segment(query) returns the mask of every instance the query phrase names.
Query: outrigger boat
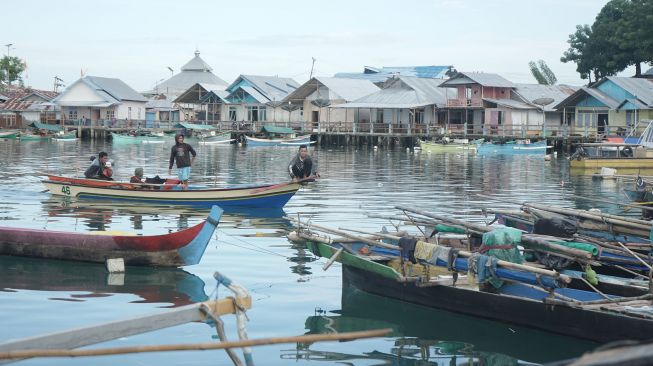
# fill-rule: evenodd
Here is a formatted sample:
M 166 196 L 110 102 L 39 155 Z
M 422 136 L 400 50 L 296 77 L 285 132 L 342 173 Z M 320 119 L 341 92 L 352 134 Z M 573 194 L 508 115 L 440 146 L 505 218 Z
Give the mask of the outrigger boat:
M 108 181 L 65 177 L 49 175 L 47 180 L 41 180 L 45 187 L 54 195 L 85 199 L 102 199 L 192 206 L 199 207 L 209 207 L 217 205 L 223 208 L 234 207 L 257 207 L 270 209 L 283 207 L 300 188 L 300 184 L 291 182 L 262 185 L 246 185 L 224 188 L 213 188 L 204 186 L 190 185 L 187 190 L 183 190 L 180 186 L 172 184 L 142 184 L 114 181 Z
M 591 285 L 587 279 L 572 272 L 565 274 L 545 268 L 540 264 L 515 261 L 518 243 L 531 250 L 545 244 L 554 250 L 556 238 L 546 238 L 523 234 L 518 242 L 504 229 L 487 237 L 483 236 L 483 245 L 479 247 L 466 235 L 442 236 L 431 242 L 415 238 L 413 242 L 397 235 L 369 233 L 373 237 L 367 238 L 351 234 L 358 230 L 336 230 L 289 218 L 298 223 L 298 230 L 289 235 L 290 239 L 304 242 L 316 256 L 328 259 L 323 268 L 327 268 L 335 261 L 342 263 L 343 282 L 366 292 L 424 306 L 456 312 L 544 330 L 599 342 L 629 339 L 648 340 L 653 329 L 653 297 L 646 288 L 614 279 L 610 282 Z M 486 230 L 480 225 L 463 223 L 448 216 L 432 214 L 401 206 L 395 208 L 454 224 L 448 228 L 477 234 Z M 336 237 L 317 234 L 314 230 L 340 235 Z M 563 254 L 577 255 L 576 249 Z M 428 220 L 413 216 L 411 220 Z
M 141 236 L 133 234 L 123 234 L 117 235 L 110 232 L 70 232 L 8 227 L 0 227 L 0 254 L 28 257 L 69 260 L 104 263 L 107 259 L 122 258 L 126 265 L 137 265 L 171 267 L 175 267 L 198 264 L 218 224 L 223 211 L 215 205 L 205 221 L 190 228 L 177 232 L 167 234 L 150 236 Z

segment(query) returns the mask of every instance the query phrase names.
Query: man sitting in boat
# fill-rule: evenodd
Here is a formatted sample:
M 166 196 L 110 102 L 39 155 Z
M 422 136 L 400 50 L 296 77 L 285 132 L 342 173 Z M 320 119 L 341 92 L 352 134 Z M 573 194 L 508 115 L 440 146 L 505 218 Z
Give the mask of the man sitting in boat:
M 171 175 L 173 163 L 176 163 L 178 171 L 178 177 L 181 182 L 182 189 L 187 189 L 188 185 L 188 182 L 192 164 L 197 154 L 190 144 L 184 143 L 184 135 L 178 133 L 175 137 L 175 144 L 171 149 L 171 153 L 169 163 L 169 173 Z
M 320 176 L 316 168 L 313 164 L 312 159 L 308 154 L 307 145 L 300 145 L 298 154 L 290 161 L 289 167 L 289 173 L 293 181 L 293 182 L 302 181 L 309 179 L 319 178 Z
M 109 158 L 106 152 L 103 151 L 98 154 L 98 158 L 93 157 L 91 165 L 87 169 L 84 173 L 84 176 L 88 179 L 113 180 L 111 179 L 113 173 L 111 164 L 108 160 Z

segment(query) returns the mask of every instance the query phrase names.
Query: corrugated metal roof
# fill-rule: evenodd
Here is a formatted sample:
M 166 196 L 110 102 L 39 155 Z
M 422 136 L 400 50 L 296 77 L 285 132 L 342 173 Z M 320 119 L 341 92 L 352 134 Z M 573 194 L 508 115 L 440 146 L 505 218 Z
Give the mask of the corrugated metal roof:
M 261 94 L 258 90 L 253 87 L 249 86 L 242 86 L 238 87 L 244 91 L 253 98 L 260 103 L 265 103 L 269 101 L 271 99 L 268 99 L 265 95 Z M 236 91 L 235 91 L 231 94 L 233 95 Z
M 441 107 L 445 106 L 447 98 L 455 98 L 457 92 L 438 87 L 442 80 L 402 76 L 396 76 L 385 88 L 376 92 L 355 100 L 351 103 L 335 106 L 337 108 L 415 108 L 430 105 Z
M 493 73 L 471 72 L 458 72 L 457 74 L 441 84 L 441 86 L 451 87 L 460 85 L 477 84 L 488 87 L 504 87 L 511 88 L 515 86 L 514 84 L 501 76 Z
M 633 94 L 636 98 L 645 103 L 650 107 L 648 108 L 653 108 L 653 83 L 647 79 L 640 78 L 620 77 L 615 77 L 611 76 L 606 78 L 625 90 Z M 595 86 L 597 86 L 604 81 L 602 81 Z
M 554 107 L 561 102 L 574 93 L 579 87 L 563 85 L 552 85 L 530 84 L 515 84 L 515 92 L 526 102 L 532 103 L 535 100 L 539 98 L 551 98 L 555 101 L 543 107 L 545 111 L 555 111 Z
M 267 99 L 265 102 L 274 100 L 279 101 L 283 100 L 288 94 L 296 90 L 300 86 L 296 81 L 291 78 L 283 78 L 275 76 L 245 75 L 240 75 L 227 89 L 227 91 L 242 80 L 246 80 L 254 88 Z
M 147 102 L 147 99 L 142 95 L 129 86 L 121 80 L 116 78 L 110 78 L 91 76 L 86 76 L 81 80 L 95 89 L 101 95 L 106 98 L 105 93 L 119 101 L 126 101 L 124 100 L 132 101 Z M 108 97 L 106 101 L 112 101 Z
M 181 67 L 181 71 L 206 71 L 211 72 L 213 69 L 200 57 L 200 53 L 197 49 L 195 52 L 195 57 L 189 61 Z
M 50 131 L 57 132 L 62 130 L 62 127 L 58 125 L 46 124 L 38 122 L 33 122 L 28 126 L 33 128 L 46 130 Z
M 180 128 L 198 130 L 211 130 L 215 129 L 215 127 L 210 125 L 205 125 L 189 123 L 183 123 L 181 122 L 174 125 L 175 128 Z
M 633 105 L 636 109 L 646 109 L 650 108 L 649 106 L 637 99 L 631 99 L 626 99 L 620 103 L 617 109 L 631 109 L 629 108 L 622 108 L 628 103 L 629 103 Z
M 540 109 L 534 105 L 528 104 L 512 99 L 499 99 L 487 98 L 483 98 L 483 100 L 492 103 L 496 104 L 499 106 L 507 107 L 513 109 Z
M 292 101 L 303 100 L 316 91 L 319 86 L 325 87 L 331 92 L 329 96 L 331 100 L 339 100 L 352 101 L 375 92 L 380 89 L 371 82 L 367 80 L 350 79 L 330 77 L 313 77 L 312 79 L 303 84 L 293 92 L 286 96 L 283 101 Z
M 0 103 L 0 111 L 23 111 L 28 110 L 28 108 L 35 102 L 31 101 L 22 101 L 21 98 L 14 98 L 6 100 L 4 103 Z
M 388 79 L 394 76 L 410 76 L 422 78 L 445 78 L 447 73 L 453 66 L 448 65 L 442 66 L 409 66 L 387 67 L 376 68 L 376 67 L 365 66 L 363 73 L 347 73 L 349 72 L 336 73 L 334 76 L 338 78 L 347 78 L 368 80 L 375 83 L 385 82 Z

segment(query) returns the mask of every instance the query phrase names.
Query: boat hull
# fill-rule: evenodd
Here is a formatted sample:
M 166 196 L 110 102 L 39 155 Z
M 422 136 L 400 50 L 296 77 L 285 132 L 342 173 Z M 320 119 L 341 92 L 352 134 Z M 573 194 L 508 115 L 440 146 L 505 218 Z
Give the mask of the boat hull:
M 177 186 L 171 187 L 161 186 L 162 189 L 139 189 L 137 185 L 111 181 L 99 183 L 104 186 L 90 186 L 79 181 L 61 181 L 43 180 L 43 184 L 52 194 L 83 199 L 98 199 L 139 202 L 159 204 L 182 205 L 200 207 L 209 207 L 217 205 L 223 208 L 234 207 L 282 208 L 297 191 L 301 185 L 294 183 L 283 183 L 274 185 L 250 186 L 239 188 L 197 189 L 181 190 Z
M 445 310 L 544 330 L 599 342 L 607 342 L 628 339 L 642 340 L 649 339 L 653 328 L 653 320 L 628 316 L 616 313 L 575 308 L 566 305 L 550 304 L 543 301 L 522 297 L 498 294 L 480 291 L 474 288 L 447 285 L 419 286 L 415 283 L 401 281 L 400 275 L 391 267 L 344 252 L 342 252 L 338 260 L 343 264 L 343 286 L 352 286 L 369 293 L 423 306 Z M 330 258 L 335 254 L 337 249 L 325 244 L 309 242 L 308 247 L 315 254 L 324 258 Z
M 613 168 L 635 169 L 640 168 L 649 169 L 653 169 L 653 158 L 599 158 L 595 159 L 589 158 L 581 158 L 580 160 L 576 159 L 570 160 L 570 167 L 574 169 L 601 169 L 602 167 Z
M 486 142 L 477 145 L 477 154 L 482 155 L 496 154 L 511 155 L 536 154 L 545 155 L 548 147 L 545 140 L 528 144 L 519 144 L 515 143 L 511 144 L 498 144 Z
M 0 139 L 15 139 L 19 136 L 20 132 L 18 131 L 6 131 L 4 132 L 0 132 Z
M 198 264 L 217 226 L 223 211 L 217 207 L 213 207 L 206 221 L 186 230 L 167 234 L 150 236 L 95 234 L 87 232 L 70 232 L 4 227 L 0 227 L 0 254 L 29 257 L 104 263 L 107 259 L 118 258 L 124 259 L 126 265 L 137 265 L 175 267 Z
M 118 134 L 112 132 L 111 134 L 113 143 L 135 143 L 150 144 L 165 143 L 165 136 L 131 136 Z
M 263 139 L 245 136 L 247 145 L 251 147 L 265 146 L 296 147 L 302 145 L 308 145 L 314 143 L 310 139 L 311 135 L 306 135 L 291 139 L 281 139 L 275 140 Z
M 420 147 L 424 152 L 437 153 L 450 153 L 463 152 L 476 153 L 476 144 L 470 144 L 450 143 L 446 144 L 438 143 L 432 143 L 424 141 L 420 141 Z

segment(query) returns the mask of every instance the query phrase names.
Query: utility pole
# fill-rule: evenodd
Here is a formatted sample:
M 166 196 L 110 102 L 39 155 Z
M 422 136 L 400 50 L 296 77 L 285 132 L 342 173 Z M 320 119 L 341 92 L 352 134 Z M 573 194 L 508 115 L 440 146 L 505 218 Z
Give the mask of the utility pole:
M 314 66 L 316 59 L 315 57 L 312 57 L 312 64 L 310 73 L 309 77 L 309 81 L 311 79 L 313 74 Z
M 11 43 L 7 44 L 4 46 L 7 47 L 7 57 L 11 56 L 10 55 L 10 50 L 12 45 L 13 47 L 13 44 Z
M 54 92 L 58 92 L 58 88 L 61 87 L 65 87 L 65 84 L 63 84 L 64 81 L 57 76 L 55 76 L 54 79 L 54 86 L 53 90 Z

